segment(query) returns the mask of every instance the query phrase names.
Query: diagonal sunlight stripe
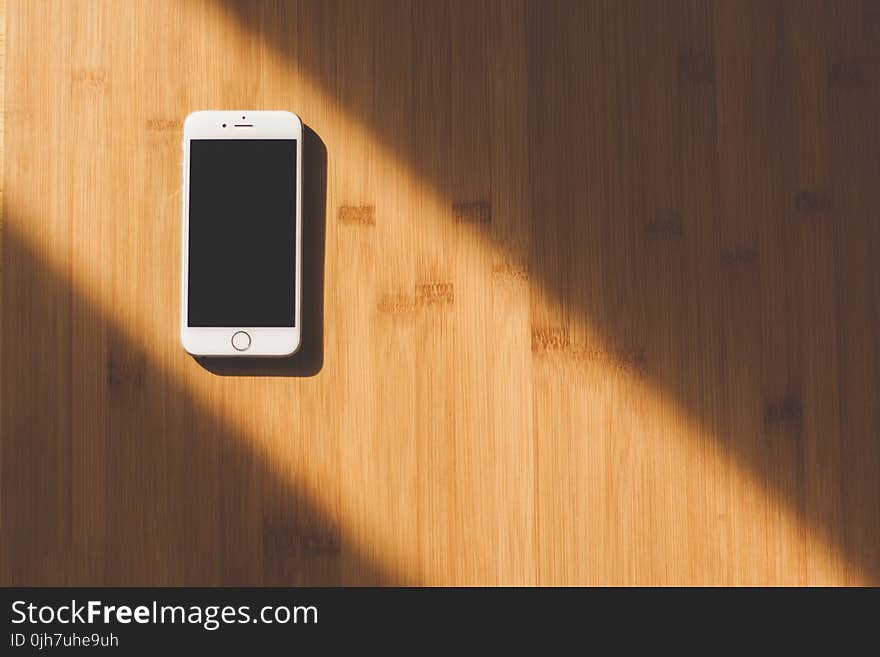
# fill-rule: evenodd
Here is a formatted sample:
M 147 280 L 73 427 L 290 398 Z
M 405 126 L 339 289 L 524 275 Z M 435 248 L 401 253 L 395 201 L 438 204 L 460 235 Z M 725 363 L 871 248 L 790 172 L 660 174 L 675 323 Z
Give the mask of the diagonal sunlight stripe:
M 113 297 L 110 276 L 90 263 L 85 254 L 75 251 L 65 255 L 41 247 L 40 228 L 35 222 L 16 220 L 11 234 L 34 252 L 47 255 L 45 267 L 62 279 L 69 280 L 72 289 L 92 305 L 128 339 L 141 346 L 150 365 L 173 379 L 178 376 L 169 365 L 169 359 L 186 358 L 168 332 L 174 329 L 165 317 L 143 312 L 141 308 L 126 308 L 127 312 L 120 312 L 118 299 Z M 675 440 L 675 450 L 669 450 L 671 458 L 678 460 L 684 472 L 695 455 L 708 448 L 712 459 L 732 468 L 737 478 L 735 485 L 741 488 L 751 488 L 772 501 L 773 492 L 754 470 L 734 455 L 725 454 L 708 429 L 667 398 L 654 382 L 641 379 L 630 384 L 648 393 L 648 414 L 662 419 L 661 426 L 679 426 L 687 436 L 646 436 L 665 449 Z M 409 166 L 404 157 L 382 141 L 364 120 L 339 107 L 342 130 L 355 136 L 372 150 L 392 174 L 397 184 L 414 186 L 424 194 L 422 219 L 433 234 L 439 235 L 444 226 L 440 218 L 446 215 L 450 202 L 429 178 L 421 176 Z M 232 405 L 226 405 L 222 421 L 229 424 L 242 439 L 253 443 L 269 467 L 282 478 L 295 477 L 320 510 L 330 512 L 333 505 L 321 483 L 325 472 L 303 470 L 292 455 L 281 450 L 271 436 L 252 431 L 252 418 Z M 416 557 L 401 554 L 393 536 L 385 535 L 379 517 L 368 518 L 369 530 L 365 537 L 345 536 L 344 540 L 356 549 L 380 556 L 382 567 L 397 574 L 401 581 L 413 578 L 411 573 L 404 572 L 401 564 L 412 562 Z M 337 106 L 336 98 L 324 86 L 272 47 L 265 47 L 266 54 L 287 71 L 302 91 L 316 103 Z M 784 506 L 780 511 L 786 531 L 794 535 L 806 531 L 812 541 L 823 542 L 842 570 L 845 560 L 826 532 L 813 532 L 811 527 L 802 527 L 792 508 Z M 206 6 L 214 21 L 221 21 L 227 30 L 241 36 L 254 35 L 231 16 L 209 2 Z M 196 399 L 205 402 L 210 377 L 195 377 L 191 367 L 186 378 L 178 380 Z M 480 246 L 467 253 L 475 259 L 480 253 L 498 255 L 499 247 L 478 230 L 467 232 L 468 238 Z M 359 491 L 348 488 L 342 482 L 340 528 L 345 533 L 347 514 L 354 508 Z M 175 229 L 179 218 L 179 190 L 165 199 L 166 207 L 161 209 L 163 215 L 173 216 Z M 34 210 L 21 200 L 8 216 L 34 217 Z M 597 405 L 618 403 L 603 391 L 590 389 L 589 393 Z M 547 295 L 547 303 L 559 306 L 559 300 L 543 289 L 533 289 L 533 294 Z M 600 341 L 604 338 L 595 327 L 585 325 L 582 331 Z M 203 10 L 202 5 L 193 4 L 186 7 L 196 15 Z M 176 350 L 169 354 L 169 342 L 174 342 Z
M 721 441 L 697 418 L 692 417 L 672 396 L 660 388 L 657 381 L 643 379 L 635 384 L 652 398 L 652 414 L 669 418 L 666 426 L 682 427 L 677 438 L 682 471 L 686 471 L 700 450 L 708 449 L 715 458 L 723 459 L 726 466 L 732 468 L 736 490 L 755 489 L 764 498 L 769 514 L 779 516 L 764 519 L 773 524 L 773 530 L 783 530 L 793 543 L 823 553 L 823 565 L 826 570 L 851 573 L 857 581 L 872 582 L 872 577 L 857 560 L 848 558 L 827 527 L 808 515 L 802 520 L 791 504 L 745 457 L 734 452 L 726 453 Z M 435 181 L 409 164 L 405 156 L 383 141 L 367 120 L 352 113 L 348 107 L 342 105 L 327 82 L 283 53 L 276 43 L 260 33 L 261 25 L 247 24 L 237 19 L 235 7 L 220 0 L 205 0 L 207 9 L 223 21 L 224 27 L 242 37 L 250 35 L 268 45 L 269 54 L 277 65 L 285 68 L 297 83 L 308 89 L 307 95 L 315 94 L 322 104 L 338 107 L 341 120 L 346 130 L 354 133 L 370 146 L 371 151 L 403 180 L 408 182 L 418 179 L 418 188 L 430 199 L 429 203 L 437 212 L 424 212 L 419 219 L 431 222 L 430 229 L 438 234 L 441 229 L 439 217 L 446 216 L 452 199 L 447 197 Z M 494 255 L 501 254 L 500 247 L 482 232 L 473 229 L 468 236 L 480 244 L 484 252 Z M 584 317 L 581 330 L 599 343 L 607 342 L 608 338 Z M 537 289 L 533 286 L 532 294 L 540 294 L 548 305 L 562 311 L 560 300 L 545 288 Z M 517 264 L 522 267 L 528 264 L 521 259 Z M 668 442 L 673 436 L 665 435 L 662 439 Z M 687 435 L 683 442 L 681 432 Z M 707 458 L 704 452 L 699 458 Z

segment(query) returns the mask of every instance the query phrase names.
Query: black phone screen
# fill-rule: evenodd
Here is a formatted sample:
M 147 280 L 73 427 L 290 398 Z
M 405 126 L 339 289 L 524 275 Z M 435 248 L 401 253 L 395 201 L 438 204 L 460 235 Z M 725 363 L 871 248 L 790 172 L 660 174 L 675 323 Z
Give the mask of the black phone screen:
M 297 180 L 296 139 L 192 139 L 190 143 L 188 240 L 188 325 L 192 327 L 291 327 L 295 325 L 295 276 Z

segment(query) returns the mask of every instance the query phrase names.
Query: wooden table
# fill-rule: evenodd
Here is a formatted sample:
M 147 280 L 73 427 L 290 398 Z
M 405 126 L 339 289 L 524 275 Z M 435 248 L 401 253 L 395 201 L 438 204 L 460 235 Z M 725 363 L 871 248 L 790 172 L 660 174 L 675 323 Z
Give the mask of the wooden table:
M 2 274 L 2 365 L 0 567 L 2 584 L 879 584 L 880 577 L 880 6 L 877 2 L 652 2 L 296 2 L 11 0 L 5 10 Z M 316 135 L 309 166 L 307 355 L 281 368 L 223 371 L 188 358 L 178 343 L 181 119 L 193 109 L 295 110 Z

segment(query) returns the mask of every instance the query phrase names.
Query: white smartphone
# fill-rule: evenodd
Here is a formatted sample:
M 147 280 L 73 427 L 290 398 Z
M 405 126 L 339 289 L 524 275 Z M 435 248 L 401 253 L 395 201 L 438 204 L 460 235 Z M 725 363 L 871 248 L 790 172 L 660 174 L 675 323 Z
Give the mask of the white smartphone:
M 199 111 L 188 115 L 183 126 L 182 257 L 181 343 L 186 351 L 196 356 L 286 356 L 295 353 L 301 342 L 301 289 L 302 123 L 295 114 L 281 111 Z

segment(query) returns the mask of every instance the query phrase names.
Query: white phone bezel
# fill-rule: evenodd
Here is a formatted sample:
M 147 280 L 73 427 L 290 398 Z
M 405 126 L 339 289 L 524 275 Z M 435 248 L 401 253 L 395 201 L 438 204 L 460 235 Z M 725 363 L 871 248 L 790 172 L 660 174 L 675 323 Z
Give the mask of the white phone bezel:
M 301 339 L 301 250 L 302 194 L 302 122 L 295 114 L 283 111 L 244 111 L 198 111 L 188 114 L 183 127 L 182 237 L 181 296 L 181 343 L 186 351 L 195 356 L 289 356 L 299 348 Z M 188 327 L 188 255 L 189 167 L 190 143 L 191 139 L 296 139 L 296 151 L 295 284 L 295 327 Z M 232 335 L 242 330 L 250 335 L 250 347 L 243 352 L 232 346 Z M 244 124 L 252 127 L 235 127 Z

